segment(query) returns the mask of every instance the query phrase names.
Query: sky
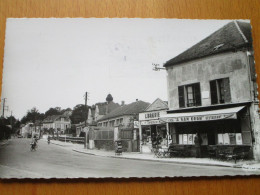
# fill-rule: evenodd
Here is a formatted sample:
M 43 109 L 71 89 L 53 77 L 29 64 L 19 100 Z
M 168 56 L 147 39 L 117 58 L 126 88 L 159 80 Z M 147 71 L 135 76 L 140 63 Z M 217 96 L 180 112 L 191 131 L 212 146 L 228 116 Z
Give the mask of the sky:
M 84 93 L 89 92 L 88 105 L 92 105 L 99 102 L 105 102 L 106 97 L 110 92 L 117 104 L 124 100 L 127 105 L 137 99 L 151 103 L 158 98 L 167 101 L 167 93 L 166 70 L 153 71 L 153 63 L 163 66 L 164 63 L 173 58 L 231 21 L 229 20 L 189 20 L 167 19 L 124 19 L 70 18 L 48 18 L 43 19 L 39 18 L 7 18 L 4 54 L 4 64 L 2 81 L 2 98 L 6 98 L 6 105 L 10 110 L 5 112 L 5 116 L 10 116 L 11 112 L 17 118 L 21 119 L 31 108 L 35 107 L 42 113 L 46 112 L 50 107 L 72 108 L 78 104 L 84 104 Z M 3 107 L 1 102 L 1 115 Z

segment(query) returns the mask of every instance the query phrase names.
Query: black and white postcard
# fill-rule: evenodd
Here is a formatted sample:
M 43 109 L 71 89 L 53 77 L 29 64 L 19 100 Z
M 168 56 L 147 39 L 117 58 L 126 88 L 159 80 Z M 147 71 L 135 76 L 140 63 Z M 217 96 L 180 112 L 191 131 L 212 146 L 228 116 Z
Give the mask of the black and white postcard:
M 249 20 L 203 20 L 115 18 L 7 18 L 6 25 L 1 99 L 0 138 L 0 179 L 17 178 L 130 178 L 214 176 L 260 175 L 260 126 L 258 93 L 252 34 L 252 27 Z

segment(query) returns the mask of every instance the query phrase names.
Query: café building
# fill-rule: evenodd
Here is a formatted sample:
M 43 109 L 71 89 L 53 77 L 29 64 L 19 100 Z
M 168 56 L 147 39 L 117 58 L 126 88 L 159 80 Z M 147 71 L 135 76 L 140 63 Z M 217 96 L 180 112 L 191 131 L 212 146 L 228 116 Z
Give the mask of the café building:
M 166 125 L 166 122 L 163 121 L 159 119 L 161 115 L 165 115 L 167 110 L 168 110 L 168 106 L 167 102 L 161 100 L 161 99 L 157 98 L 154 102 L 147 107 L 142 113 L 139 113 L 139 125 L 140 145 L 140 152 L 145 153 L 151 153 L 153 145 L 153 141 L 156 140 L 157 136 L 161 137 L 160 143 L 161 141 L 161 145 L 167 146 L 168 144 L 168 133 Z
M 256 76 L 254 62 L 251 32 L 251 27 L 249 23 L 237 21 L 234 21 L 227 24 L 212 34 L 164 64 L 167 74 L 168 105 L 169 109 L 166 114 L 160 116 L 160 120 L 168 124 L 169 138 L 169 142 L 173 145 L 184 146 L 190 153 L 190 157 L 195 155 L 194 137 L 198 132 L 202 139 L 202 150 L 203 156 L 207 156 L 207 150 L 211 147 L 219 148 L 228 147 L 250 147 L 251 155 L 256 159 L 260 159 L 260 137 L 259 102 L 257 96 Z

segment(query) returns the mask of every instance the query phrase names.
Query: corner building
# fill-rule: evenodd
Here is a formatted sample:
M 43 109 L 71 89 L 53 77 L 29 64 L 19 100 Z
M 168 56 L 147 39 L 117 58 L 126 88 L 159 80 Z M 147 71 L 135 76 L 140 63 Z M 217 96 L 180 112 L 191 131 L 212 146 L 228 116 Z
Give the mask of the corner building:
M 168 96 L 168 100 L 169 110 L 166 115 L 161 116 L 161 120 L 167 122 L 172 144 L 187 146 L 187 150 L 190 150 L 191 157 L 195 155 L 194 142 L 194 137 L 196 133 L 200 133 L 202 140 L 202 153 L 205 158 L 209 147 L 233 147 L 250 146 L 250 150 L 251 156 L 260 161 L 260 145 L 259 132 L 260 128 L 259 115 L 259 105 L 256 81 L 255 65 L 254 63 L 251 32 L 251 27 L 249 23 L 234 21 L 229 23 L 203 40 L 164 64 L 167 72 Z

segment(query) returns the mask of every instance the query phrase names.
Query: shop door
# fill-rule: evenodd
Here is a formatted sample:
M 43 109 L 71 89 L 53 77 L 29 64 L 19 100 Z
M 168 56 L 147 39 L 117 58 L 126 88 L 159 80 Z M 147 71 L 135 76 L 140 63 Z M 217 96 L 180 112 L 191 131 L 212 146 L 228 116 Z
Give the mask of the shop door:
M 215 140 L 216 140 L 215 137 L 215 133 L 210 131 L 209 132 L 208 134 L 207 132 L 208 140 L 208 145 L 216 145 Z

